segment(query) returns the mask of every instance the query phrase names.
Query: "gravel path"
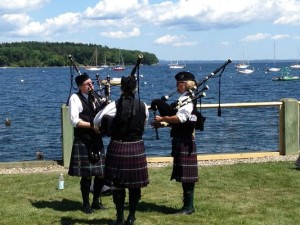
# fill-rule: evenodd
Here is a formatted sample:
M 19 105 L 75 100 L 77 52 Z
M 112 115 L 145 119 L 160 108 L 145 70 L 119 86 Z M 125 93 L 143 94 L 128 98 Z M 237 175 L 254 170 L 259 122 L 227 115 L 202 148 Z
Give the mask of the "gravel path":
M 290 161 L 295 163 L 299 156 L 300 155 L 290 155 L 288 156 L 275 156 L 263 157 L 255 158 L 237 159 L 215 160 L 203 160 L 199 161 L 199 165 L 200 167 L 207 166 L 212 166 L 229 165 L 241 163 L 252 163 L 273 162 L 286 161 Z M 18 174 L 25 173 L 23 174 L 38 173 L 43 173 L 60 172 L 67 173 L 67 169 L 62 166 L 57 164 L 53 164 L 45 167 L 33 167 L 21 168 L 17 167 L 11 168 L 4 168 L 0 169 L 0 174 Z M 148 167 L 162 167 L 172 165 L 172 163 L 170 162 L 166 162 L 164 163 L 148 163 Z

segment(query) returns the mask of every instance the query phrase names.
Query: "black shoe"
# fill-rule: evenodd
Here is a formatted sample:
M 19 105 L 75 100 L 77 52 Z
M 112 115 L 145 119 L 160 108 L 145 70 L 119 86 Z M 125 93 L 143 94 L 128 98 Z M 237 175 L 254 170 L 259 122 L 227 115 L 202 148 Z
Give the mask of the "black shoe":
M 87 214 L 90 214 L 94 212 L 92 208 L 91 209 L 90 205 L 83 205 L 82 207 L 82 211 Z
M 173 214 L 180 215 L 189 215 L 195 212 L 194 208 L 190 209 L 182 209 L 179 211 Z
M 134 225 L 135 218 L 127 218 L 127 219 L 124 225 Z
M 103 204 L 95 201 L 96 202 L 92 202 L 92 206 L 91 204 L 92 209 L 101 210 L 107 210 L 106 206 L 105 208 Z
M 116 221 L 110 224 L 111 225 L 125 225 L 124 222 L 125 221 L 120 221 L 116 220 Z

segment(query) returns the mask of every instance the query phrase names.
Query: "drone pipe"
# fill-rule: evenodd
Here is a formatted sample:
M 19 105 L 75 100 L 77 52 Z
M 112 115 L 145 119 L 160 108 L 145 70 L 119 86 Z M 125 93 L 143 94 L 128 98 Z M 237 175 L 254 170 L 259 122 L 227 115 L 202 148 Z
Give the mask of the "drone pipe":
M 230 63 L 232 62 L 231 59 L 228 59 L 227 61 L 218 68 L 216 69 L 202 80 L 203 81 L 197 82 L 196 86 L 199 87 L 205 83 L 207 81 L 214 76 L 223 69 Z M 170 97 L 176 93 L 178 91 L 175 91 L 169 95 L 163 96 L 162 95 L 161 100 L 167 101 Z
M 68 56 L 73 66 L 78 74 L 81 75 L 81 73 L 77 67 L 73 59 L 72 55 L 70 55 Z

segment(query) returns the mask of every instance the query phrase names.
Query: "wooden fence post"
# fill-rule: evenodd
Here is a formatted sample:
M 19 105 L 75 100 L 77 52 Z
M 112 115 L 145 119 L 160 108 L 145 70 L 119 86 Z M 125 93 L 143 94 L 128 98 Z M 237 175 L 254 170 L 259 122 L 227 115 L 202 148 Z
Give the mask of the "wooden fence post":
M 279 110 L 279 149 L 280 155 L 289 155 L 299 153 L 299 104 L 297 100 L 296 99 L 288 98 L 284 98 L 280 100 L 283 103 Z
M 65 167 L 69 167 L 70 160 L 73 142 L 73 128 L 70 122 L 70 119 L 68 111 L 68 105 L 67 107 L 64 103 L 61 108 L 61 119 L 62 139 L 62 146 L 63 166 Z

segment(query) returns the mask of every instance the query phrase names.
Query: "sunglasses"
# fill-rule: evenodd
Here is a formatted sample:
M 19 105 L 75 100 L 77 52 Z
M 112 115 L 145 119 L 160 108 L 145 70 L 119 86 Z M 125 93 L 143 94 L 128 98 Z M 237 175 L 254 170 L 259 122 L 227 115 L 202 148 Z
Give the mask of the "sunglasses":
M 94 84 L 94 82 L 90 82 L 86 83 L 81 85 L 82 86 L 90 86 Z
M 179 85 L 181 83 L 185 83 L 185 81 L 177 81 L 177 85 Z

